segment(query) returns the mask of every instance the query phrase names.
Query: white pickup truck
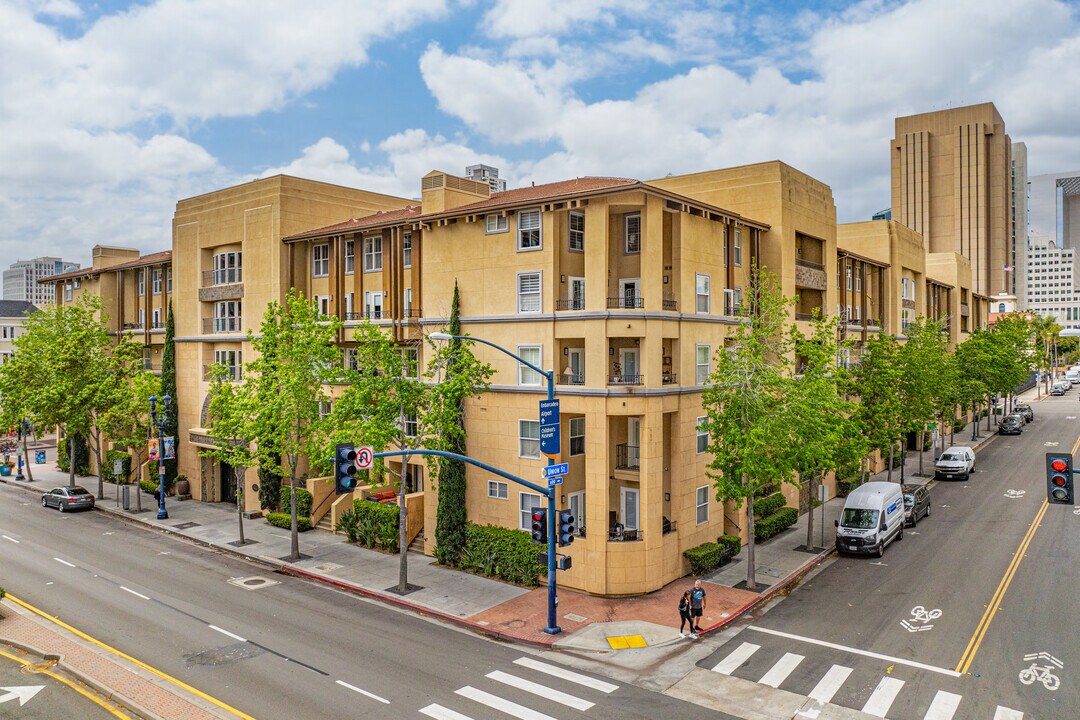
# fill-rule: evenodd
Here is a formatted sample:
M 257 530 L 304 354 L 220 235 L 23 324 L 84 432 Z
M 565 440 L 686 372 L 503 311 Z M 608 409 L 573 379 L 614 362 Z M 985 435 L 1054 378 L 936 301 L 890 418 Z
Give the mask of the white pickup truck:
M 935 465 L 935 479 L 968 479 L 975 469 L 975 454 L 971 447 L 964 446 L 953 446 L 945 451 L 938 459 Z

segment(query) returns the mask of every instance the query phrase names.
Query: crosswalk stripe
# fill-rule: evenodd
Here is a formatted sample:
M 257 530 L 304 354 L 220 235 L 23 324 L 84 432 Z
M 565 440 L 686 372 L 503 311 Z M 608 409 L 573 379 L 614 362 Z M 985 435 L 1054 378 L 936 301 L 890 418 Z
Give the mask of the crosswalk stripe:
M 737 669 L 758 650 L 761 646 L 746 642 L 743 642 L 739 647 L 713 668 L 713 671 L 727 675 L 729 675 Z
M 581 711 L 586 711 L 595 704 L 529 680 L 500 671 L 493 671 L 485 676 L 491 679 Z
M 883 677 L 862 709 L 862 712 L 878 717 L 884 718 L 900 690 L 904 686 L 904 681 L 889 677 Z
M 419 712 L 437 720 L 472 720 L 472 718 L 437 704 L 434 704 L 421 708 Z
M 568 670 L 562 667 L 547 664 L 528 657 L 522 657 L 515 660 L 514 663 L 563 680 L 606 693 L 610 693 L 617 690 L 619 686 Z
M 938 691 L 931 705 L 924 716 L 924 720 L 951 720 L 953 717 L 963 696 L 943 691 Z
M 825 675 L 818 683 L 809 695 L 810 698 L 825 703 L 830 702 L 835 694 L 846 680 L 853 670 L 848 667 L 837 665 L 833 665 Z
M 804 656 L 792 653 L 786 653 L 759 681 L 760 684 L 766 685 L 774 688 L 778 688 L 790 674 L 801 662 L 804 658 Z
M 1023 720 L 1024 714 L 1025 713 L 1001 706 L 997 706 L 994 718 L 994 720 Z
M 460 695 L 522 720 L 555 720 L 554 718 L 521 705 L 466 685 L 455 692 Z

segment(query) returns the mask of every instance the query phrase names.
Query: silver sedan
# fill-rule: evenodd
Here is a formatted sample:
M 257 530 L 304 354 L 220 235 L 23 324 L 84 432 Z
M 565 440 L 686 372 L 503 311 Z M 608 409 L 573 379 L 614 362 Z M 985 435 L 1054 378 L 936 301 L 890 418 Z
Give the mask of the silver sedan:
M 95 497 L 87 490 L 79 485 L 69 487 L 58 487 L 44 494 L 41 501 L 43 507 L 57 507 L 61 512 L 77 509 L 93 509 L 95 502 Z

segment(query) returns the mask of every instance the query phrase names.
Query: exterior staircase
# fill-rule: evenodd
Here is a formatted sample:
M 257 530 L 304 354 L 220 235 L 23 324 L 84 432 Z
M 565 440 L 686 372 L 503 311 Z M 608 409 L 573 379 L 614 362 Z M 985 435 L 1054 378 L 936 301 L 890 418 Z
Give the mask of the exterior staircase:
M 328 512 L 321 518 L 319 522 L 315 527 L 320 530 L 324 530 L 328 532 L 333 532 L 334 530 L 333 526 L 330 519 L 330 513 Z
M 423 530 L 421 530 L 409 545 L 408 551 L 413 552 L 423 553 L 425 544 L 425 534 Z

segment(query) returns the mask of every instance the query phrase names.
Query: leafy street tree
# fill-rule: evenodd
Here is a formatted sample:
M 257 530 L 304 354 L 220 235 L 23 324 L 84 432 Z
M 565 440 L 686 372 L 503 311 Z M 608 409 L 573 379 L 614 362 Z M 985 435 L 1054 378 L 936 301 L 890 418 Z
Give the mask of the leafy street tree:
M 208 417 L 209 429 L 213 447 L 201 449 L 200 455 L 228 465 L 232 469 L 239 528 L 239 545 L 245 545 L 243 514 L 244 475 L 246 468 L 256 465 L 256 453 L 253 449 L 253 434 L 249 420 L 256 415 L 251 406 L 252 400 L 257 397 L 254 386 L 243 387 L 234 382 L 227 368 L 216 363 L 211 370 L 211 382 L 209 390 L 210 403 Z
M 859 400 L 854 416 L 861 433 L 867 439 L 870 449 L 875 449 L 888 458 L 887 480 L 892 482 L 893 460 L 897 442 L 903 435 L 905 416 L 903 401 L 898 391 L 903 370 L 899 363 L 899 344 L 894 336 L 881 334 L 868 340 L 860 363 L 855 368 L 852 380 L 852 392 Z
M 973 440 L 977 437 L 978 423 L 978 407 L 988 399 L 993 381 L 990 376 L 991 360 L 993 353 L 993 339 L 987 331 L 978 329 L 956 348 L 953 358 L 955 364 L 958 389 L 958 403 L 965 411 L 969 405 L 972 412 Z
M 465 549 L 467 525 L 466 489 L 466 470 L 464 461 L 448 458 L 438 458 L 438 501 L 436 527 L 436 557 L 441 564 L 452 565 L 457 563 Z M 459 310 L 459 289 L 455 281 L 448 332 L 452 335 L 461 335 L 461 328 Z M 467 455 L 465 433 L 451 436 L 448 449 L 460 455 Z M 460 398 L 457 408 L 457 424 L 464 428 L 464 398 Z M 449 341 L 451 356 L 457 355 L 463 342 L 455 338 Z M 455 374 L 454 363 L 448 363 L 446 369 L 447 376 Z
M 944 373 L 948 348 L 948 338 L 941 321 L 921 318 L 910 324 L 906 332 L 907 340 L 898 353 L 902 370 L 899 386 L 906 418 L 903 429 L 907 432 L 916 432 L 919 445 L 919 473 L 923 474 L 923 464 L 926 426 L 936 418 L 941 404 L 941 398 L 946 391 Z
M 101 334 L 95 338 L 100 343 L 92 352 L 88 353 L 86 370 L 93 373 L 87 380 L 94 383 L 95 392 L 91 395 L 90 403 L 85 409 L 88 415 L 87 432 L 91 441 L 90 446 L 96 460 L 98 469 L 98 497 L 102 497 L 104 490 L 105 445 L 109 439 L 108 429 L 116 412 L 128 409 L 133 395 L 132 382 L 141 372 L 142 344 L 135 342 L 125 335 L 115 347 L 101 324 Z
M 454 439 L 465 436 L 460 413 L 464 398 L 486 392 L 492 371 L 488 365 L 479 363 L 472 354 L 467 341 L 445 346 L 433 343 L 429 346 L 430 360 L 422 373 L 417 362 L 417 348 L 396 344 L 389 335 L 368 321 L 355 330 L 357 369 L 345 368 L 346 389 L 336 404 L 332 416 L 335 437 L 339 440 L 357 440 L 381 453 L 391 448 L 407 453 L 400 457 L 397 485 L 399 500 L 399 593 L 408 593 L 407 556 L 407 467 L 411 449 L 452 450 Z M 377 475 L 385 471 L 385 464 L 380 461 L 375 469 Z
M 258 446 L 260 463 L 279 468 L 282 476 L 288 475 L 290 485 L 291 549 L 289 560 L 300 559 L 297 519 L 296 484 L 303 459 L 312 468 L 326 468 L 325 422 L 320 419 L 320 404 L 329 400 L 324 388 L 326 384 L 339 378 L 341 353 L 333 344 L 342 323 L 335 318 L 327 319 L 319 315 L 311 302 L 295 289 L 291 289 L 282 303 L 272 302 L 265 312 L 258 336 L 249 331 L 249 338 L 258 357 L 245 365 L 244 372 L 253 376 L 253 383 L 242 386 L 258 400 L 250 404 L 247 425 Z M 268 451 L 280 453 L 275 457 L 268 456 Z
M 152 371 L 140 371 L 131 378 L 130 390 L 102 419 L 102 426 L 105 434 L 113 441 L 115 446 L 126 450 L 131 457 L 131 467 L 136 475 L 136 485 L 140 476 L 140 470 L 148 454 L 147 441 L 151 433 L 149 406 L 149 397 L 161 395 L 161 381 Z M 136 512 L 142 512 L 141 491 L 136 488 Z
M 791 420 L 792 372 L 791 345 L 785 328 L 789 309 L 795 301 L 783 297 L 776 276 L 756 264 L 751 267 L 748 313 L 730 336 L 731 345 L 719 348 L 714 357 L 716 365 L 701 395 L 706 417 L 704 423 L 709 439 L 708 451 L 712 456 L 706 473 L 716 484 L 718 500 L 731 501 L 739 508 L 745 500 L 747 506 L 747 587 L 756 588 L 754 549 L 753 505 L 755 497 L 765 488 L 781 482 L 795 483 L 796 459 L 791 451 L 796 441 Z
M 174 322 L 171 301 L 167 313 L 165 329 L 161 373 L 161 394 L 171 396 L 173 408 L 178 408 L 175 359 Z M 165 489 L 171 488 L 174 484 L 177 477 L 179 456 L 178 452 L 179 442 L 174 444 L 176 455 L 174 459 L 164 460 L 165 466 Z M 179 434 L 178 412 L 169 412 L 167 420 L 163 427 L 163 435 L 175 437 Z
M 791 329 L 791 342 L 802 371 L 791 385 L 790 420 L 795 441 L 791 447 L 801 484 L 808 492 L 811 507 L 817 495 L 817 488 L 826 474 L 845 468 L 858 466 L 867 453 L 868 444 L 855 419 L 856 404 L 846 399 L 842 394 L 846 384 L 847 369 L 837 362 L 840 352 L 849 346 L 837 342 L 835 319 L 815 313 L 809 338 L 796 328 Z M 814 515 L 812 509 L 808 513 L 806 549 L 813 549 Z

